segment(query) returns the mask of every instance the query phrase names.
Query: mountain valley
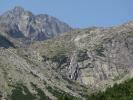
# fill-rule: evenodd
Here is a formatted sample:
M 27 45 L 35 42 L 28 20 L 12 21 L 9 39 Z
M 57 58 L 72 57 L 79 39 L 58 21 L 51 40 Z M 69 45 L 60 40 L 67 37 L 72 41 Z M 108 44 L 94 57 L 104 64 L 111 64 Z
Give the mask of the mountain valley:
M 133 21 L 128 22 L 118 26 L 110 27 L 106 28 L 100 27 L 92 27 L 84 29 L 75 29 L 70 27 L 70 26 L 59 20 L 46 14 L 35 15 L 29 11 L 25 11 L 22 7 L 15 7 L 15 8 L 7 12 L 0 16 L 0 100 L 87 100 L 87 97 L 93 93 L 97 93 L 99 91 L 105 91 L 109 87 L 111 87 L 115 84 L 120 84 L 129 79 L 133 78 Z M 105 100 L 113 100 L 111 99 L 102 99 Z M 94 100 L 101 100 L 99 99 L 91 99 Z

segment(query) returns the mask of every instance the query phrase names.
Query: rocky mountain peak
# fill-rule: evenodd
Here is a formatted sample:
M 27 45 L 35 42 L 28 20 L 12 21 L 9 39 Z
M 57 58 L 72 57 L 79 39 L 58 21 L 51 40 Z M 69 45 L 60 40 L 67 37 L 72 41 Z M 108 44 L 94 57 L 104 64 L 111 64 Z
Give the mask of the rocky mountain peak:
M 13 15 L 16 17 L 22 18 L 21 17 L 21 16 L 25 16 L 26 15 L 30 17 L 34 17 L 33 16 L 32 12 L 26 10 L 22 7 L 20 6 L 16 6 L 10 11 L 12 14 Z
M 12 11 L 17 12 L 24 12 L 24 8 L 20 6 L 15 6 Z
M 46 40 L 46 39 L 54 37 L 60 35 L 62 33 L 67 32 L 73 29 L 68 25 L 65 23 L 61 21 L 56 18 L 53 17 L 46 14 L 43 14 L 35 15 L 31 12 L 26 10 L 23 8 L 19 6 L 15 6 L 12 10 L 7 11 L 7 12 L 0 16 L 0 31 L 7 33 L 14 38 L 18 37 L 21 38 L 25 38 L 31 40 Z
M 44 14 L 35 15 L 32 13 L 23 9 L 22 7 L 15 7 L 15 8 L 3 14 L 0 18 L 0 100 L 19 100 L 25 98 L 22 100 L 57 100 L 60 96 L 64 98 L 64 94 L 66 94 L 73 98 L 72 100 L 93 100 L 91 99 L 87 99 L 88 95 L 89 94 L 104 90 L 108 87 L 112 86 L 116 83 L 120 83 L 133 77 L 133 22 L 131 21 L 121 25 L 113 27 L 107 28 L 97 27 L 93 27 L 81 30 L 79 29 L 71 31 L 73 29 L 63 22 L 59 21 L 57 18 Z M 44 40 L 53 37 L 57 37 L 46 41 L 35 41 L 31 43 L 29 42 L 28 46 L 24 45 L 25 40 Z M 62 32 L 66 32 L 66 33 L 59 36 Z M 24 42 L 18 41 L 22 39 Z

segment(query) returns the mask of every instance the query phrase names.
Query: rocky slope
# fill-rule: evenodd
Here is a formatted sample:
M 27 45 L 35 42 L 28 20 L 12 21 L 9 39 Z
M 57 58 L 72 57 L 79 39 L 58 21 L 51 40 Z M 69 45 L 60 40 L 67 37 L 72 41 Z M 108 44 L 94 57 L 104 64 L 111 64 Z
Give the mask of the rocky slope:
M 2 100 L 5 98 L 9 100 L 17 100 L 12 98 L 14 98 L 14 95 L 17 99 L 21 99 L 16 97 L 19 95 L 14 91 L 16 91 L 20 92 L 19 96 L 25 95 L 30 93 L 34 95 L 33 97 L 37 95 L 36 99 L 28 99 L 26 98 L 25 100 L 55 100 L 61 95 L 65 93 L 67 93 L 70 95 L 80 98 L 82 98 L 82 92 L 80 91 L 87 91 L 85 87 L 72 81 L 68 80 L 64 78 L 58 73 L 54 70 L 50 66 L 51 63 L 47 62 L 44 62 L 42 57 L 36 51 L 25 49 L 20 48 L 16 49 L 10 48 L 7 49 L 1 48 L 0 51 L 0 92 L 2 95 Z M 39 93 L 43 93 L 43 96 L 40 96 Z M 28 89 L 26 90 L 25 90 L 22 88 L 26 87 Z M 21 87 L 23 90 L 19 91 Z M 23 100 L 25 99 L 24 98 L 20 98 Z M 37 99 L 39 98 L 44 98 L 42 99 Z M 33 96 L 29 96 L 30 98 Z M 43 99 L 46 98 L 48 99 Z
M 8 34 L 9 35 L 14 38 L 27 38 L 31 40 L 45 40 L 52 37 L 58 36 L 60 34 L 64 32 L 67 32 L 73 29 L 65 23 L 60 21 L 57 19 L 53 17 L 46 14 L 35 15 L 32 13 L 23 9 L 22 7 L 16 6 L 15 8 L 7 12 L 0 16 L 0 31 L 1 31 Z
M 52 63 L 51 67 L 53 68 L 63 76 L 64 76 L 71 80 L 75 80 L 77 82 L 81 84 L 85 84 L 86 85 L 93 90 L 101 89 L 105 89 L 105 87 L 112 85 L 117 82 L 118 83 L 132 77 L 133 63 L 132 64 L 133 58 L 133 22 L 129 22 L 124 24 L 120 26 L 108 28 L 95 28 L 97 27 L 81 30 L 79 30 L 73 31 L 62 36 L 58 38 L 46 41 L 47 42 L 39 42 L 33 43 L 30 48 L 35 49 L 44 57 L 45 61 L 51 62 Z
M 28 24 L 35 27 L 35 33 L 29 34 L 29 26 L 23 26 L 27 21 L 21 20 L 19 16 L 18 19 L 11 21 L 9 19 L 10 24 L 8 24 L 8 20 L 6 25 L 5 24 L 5 28 L 3 23 L 0 28 L 1 33 L 0 38 L 0 99 L 5 100 L 5 99 L 10 100 L 56 100 L 62 95 L 66 94 L 74 98 L 72 100 L 85 100 L 87 95 L 93 92 L 97 92 L 99 90 L 103 90 L 107 88 L 105 87 L 111 86 L 115 83 L 120 83 L 125 80 L 133 77 L 133 41 L 133 22 L 129 22 L 119 26 L 107 28 L 100 28 L 94 27 L 86 29 L 79 30 L 75 30 L 65 33 L 58 37 L 46 40 L 47 41 L 33 41 L 29 45 L 21 47 L 17 46 L 23 44 L 22 40 L 18 37 L 25 38 L 31 40 L 41 40 L 41 38 L 37 39 L 41 28 L 44 29 L 41 25 L 37 26 L 34 24 Z M 12 16 L 12 11 L 22 10 L 22 14 L 16 12 L 16 14 L 21 15 L 22 19 L 25 18 L 29 20 L 29 18 L 22 16 L 24 13 L 22 8 L 17 7 L 2 16 Z M 28 16 L 33 16 L 33 14 L 27 12 Z M 53 30 L 52 34 L 47 37 L 52 36 L 53 33 L 56 34 Z M 14 30 L 14 26 L 10 26 L 10 25 L 16 25 L 17 25 Z M 21 27 L 20 22 L 24 22 Z M 39 18 L 43 15 L 39 15 L 38 14 Z M 16 37 L 16 32 L 18 33 Z M 7 24 L 9 25 L 7 28 Z M 46 34 L 45 33 L 40 34 Z

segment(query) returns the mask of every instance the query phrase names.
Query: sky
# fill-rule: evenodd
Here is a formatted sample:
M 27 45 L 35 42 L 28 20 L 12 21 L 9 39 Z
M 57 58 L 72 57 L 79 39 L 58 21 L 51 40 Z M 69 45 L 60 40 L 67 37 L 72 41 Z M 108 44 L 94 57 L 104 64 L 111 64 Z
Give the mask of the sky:
M 75 28 L 85 28 L 93 26 L 108 27 L 118 25 L 124 23 L 128 21 L 133 20 L 133 0 L 0 0 L 0 14 L 4 13 L 6 11 L 15 7 L 15 6 L 19 6 L 23 7 L 27 10 L 29 10 L 36 14 L 48 14 L 55 17 L 64 22 Z

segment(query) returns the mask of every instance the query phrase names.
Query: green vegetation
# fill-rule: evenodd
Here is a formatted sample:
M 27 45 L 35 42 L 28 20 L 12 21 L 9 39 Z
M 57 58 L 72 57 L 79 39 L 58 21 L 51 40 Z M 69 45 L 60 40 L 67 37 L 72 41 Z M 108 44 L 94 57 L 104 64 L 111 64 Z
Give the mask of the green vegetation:
M 67 59 L 68 57 L 67 57 L 67 50 L 63 47 L 58 46 L 52 49 L 49 49 L 49 51 L 47 51 L 47 53 L 45 53 L 42 55 L 44 61 L 51 60 L 52 62 L 56 62 L 60 64 L 62 64 L 62 63 L 66 62 Z M 47 54 L 48 53 L 48 54 Z M 44 55 L 45 54 L 45 55 Z
M 77 55 L 77 61 L 80 62 L 81 62 L 88 59 L 89 58 L 87 54 L 87 50 L 85 49 L 83 50 L 78 50 Z
M 27 87 L 22 84 L 16 84 L 15 86 L 11 86 L 15 88 L 13 89 L 12 92 L 11 96 L 8 97 L 12 100 L 36 100 L 36 97 L 32 94 L 30 92 Z
M 95 50 L 97 55 L 103 57 L 105 57 L 104 53 L 103 55 L 104 50 L 103 46 L 98 46 L 96 50 Z
M 58 100 L 81 100 L 79 99 L 74 97 L 65 93 L 66 94 L 62 94 L 59 98 L 58 96 Z
M 87 99 L 88 100 L 132 100 L 133 96 L 133 78 L 129 80 L 124 82 L 125 83 L 117 84 L 116 84 L 112 87 L 107 88 L 106 91 L 102 92 L 94 93 L 88 96 Z M 34 88 L 37 93 L 38 94 L 34 94 L 34 95 L 31 93 L 30 92 L 27 88 L 27 87 L 22 84 L 18 84 L 14 86 L 12 86 L 14 89 L 13 88 L 12 93 L 9 100 L 50 100 L 49 97 L 46 96 L 42 90 L 35 85 L 36 84 L 31 83 L 32 87 Z M 57 100 L 82 100 L 78 98 L 73 96 L 72 95 L 65 92 L 55 87 L 53 87 L 47 86 L 47 90 L 51 93 L 54 95 L 53 96 L 57 97 Z
M 88 99 L 86 100 L 132 100 L 133 96 L 133 79 L 129 80 L 125 82 L 118 85 L 119 84 L 116 84 L 112 87 L 106 88 L 108 89 L 104 92 L 100 92 L 92 94 L 86 98 Z M 37 94 L 35 95 L 31 94 L 29 90 L 28 91 L 27 87 L 22 84 L 18 84 L 14 86 L 13 85 L 14 89 L 12 91 L 11 97 L 10 95 L 11 100 L 50 100 L 44 93 L 41 89 L 36 86 L 35 84 L 31 83 L 32 87 L 37 91 Z M 53 94 L 53 96 L 57 97 L 58 99 L 59 100 L 81 100 L 77 98 L 59 89 L 55 87 L 54 88 L 49 86 L 47 88 L 49 92 Z
M 52 61 L 55 62 L 59 62 L 57 63 L 62 64 L 66 62 L 68 58 L 65 54 L 61 53 L 56 54 L 58 55 L 53 56 Z
M 50 100 L 48 96 L 46 96 L 44 92 L 34 84 L 31 82 L 32 87 L 37 91 L 37 95 L 36 93 L 37 97 L 37 100 Z
M 53 87 L 47 86 L 47 90 L 51 93 L 54 95 L 52 96 L 59 97 L 63 94 L 62 93 L 64 92 L 58 89 L 54 89 Z
M 50 100 L 49 97 L 46 96 L 42 90 L 35 85 L 36 84 L 31 83 L 32 86 L 37 93 L 38 94 L 33 94 L 29 91 L 27 87 L 20 83 L 19 83 L 15 85 L 11 85 L 11 87 L 15 88 L 12 90 L 12 94 L 9 96 L 9 100 Z
M 53 94 L 53 96 L 57 97 L 57 100 L 81 100 L 79 99 L 78 98 L 73 96 L 69 94 L 64 91 L 61 90 L 56 87 L 53 88 L 53 87 L 48 86 L 47 88 L 49 92 Z
M 95 94 L 90 95 L 87 100 L 133 100 L 133 79 L 129 80 L 125 82 L 118 85 L 119 84 L 115 84 L 113 87 L 107 88 L 108 89 L 104 92 L 100 92 Z

